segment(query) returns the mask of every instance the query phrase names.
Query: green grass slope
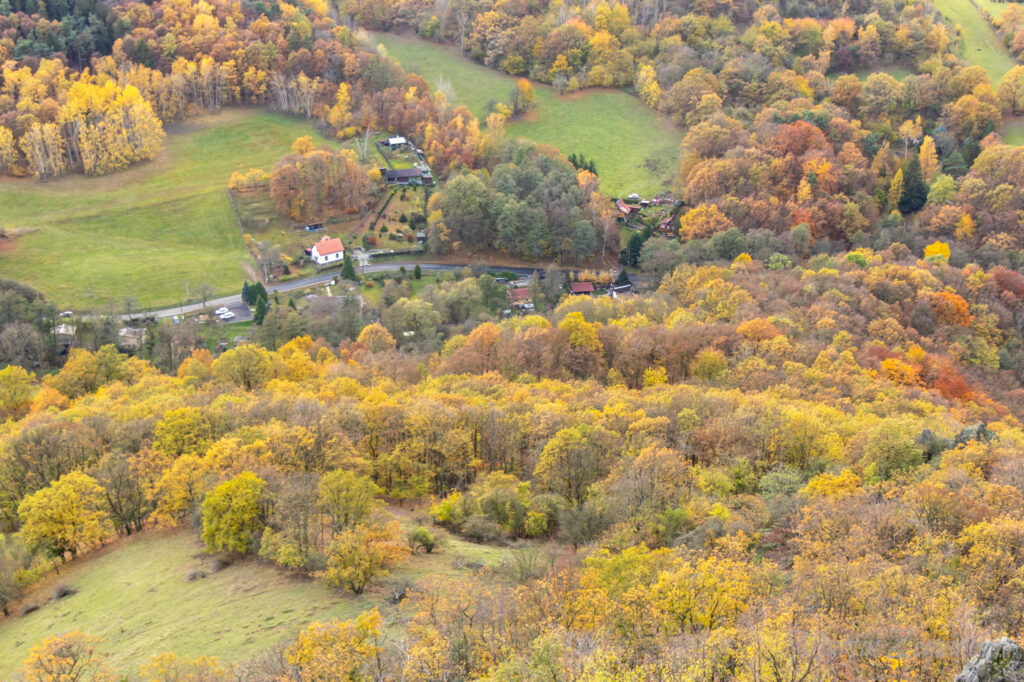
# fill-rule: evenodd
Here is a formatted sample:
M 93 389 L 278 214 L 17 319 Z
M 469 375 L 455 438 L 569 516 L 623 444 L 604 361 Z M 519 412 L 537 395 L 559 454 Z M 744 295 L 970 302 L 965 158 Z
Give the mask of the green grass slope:
M 984 9 L 994 18 L 999 17 L 1007 9 L 1014 5 L 1021 4 L 1016 2 L 1010 2 L 991 0 L 976 0 L 978 5 Z
M 526 118 L 510 122 L 509 133 L 554 146 L 566 154 L 581 152 L 595 161 L 604 193 L 614 195 L 636 192 L 649 195 L 664 189 L 677 170 L 679 145 L 683 134 L 669 122 L 644 106 L 637 98 L 618 90 L 591 90 L 560 96 L 554 88 L 535 83 L 537 107 Z M 375 33 L 374 38 L 408 70 L 422 75 L 433 88 L 442 76 L 453 86 L 456 102 L 466 105 L 481 121 L 485 116 L 488 101 L 507 101 L 517 79 L 467 60 L 446 47 L 412 37 Z
M 1001 136 L 1006 144 L 1015 145 L 1024 145 L 1024 116 L 1018 116 L 1016 117 L 1004 117 L 1004 123 L 1001 132 Z
M 224 662 L 239 662 L 261 655 L 278 643 L 288 640 L 312 620 L 347 619 L 377 605 L 388 624 L 394 620 L 395 610 L 386 604 L 384 589 L 372 587 L 360 596 L 332 590 L 310 579 L 299 579 L 262 562 L 247 560 L 192 582 L 184 577 L 191 568 L 207 569 L 210 560 L 190 531 L 148 532 L 80 559 L 45 580 L 26 601 L 46 602 L 56 584 L 67 584 L 79 592 L 62 600 L 48 603 L 36 612 L 0 621 L 0 679 L 12 679 L 32 646 L 52 634 L 78 630 L 103 639 L 101 649 L 113 667 L 134 674 L 154 653 L 173 652 L 183 657 L 214 656 Z M 413 581 L 432 575 L 458 575 L 467 563 L 498 567 L 506 557 L 509 549 L 477 545 L 450 536 L 434 554 L 413 556 L 392 570 L 394 577 Z
M 987 72 L 992 80 L 993 84 L 997 84 L 1004 74 L 1014 66 L 1015 62 L 993 29 L 970 0 L 935 0 L 935 5 L 946 19 L 961 26 L 963 39 L 963 57 L 968 63 L 982 66 Z
M 145 307 L 174 303 L 185 296 L 186 279 L 192 292 L 200 283 L 209 283 L 225 294 L 238 289 L 244 275 L 242 268 L 247 259 L 242 237 L 225 192 L 231 172 L 256 167 L 268 168 L 287 152 L 296 137 L 314 132 L 307 122 L 251 109 L 230 109 L 218 115 L 189 120 L 179 131 L 167 136 L 166 148 L 155 160 L 123 172 L 96 178 L 73 176 L 44 183 L 32 179 L 0 179 L 0 228 L 19 230 L 22 234 L 5 248 L 0 245 L 0 274 L 37 288 L 61 306 L 103 309 L 111 305 L 120 312 L 124 296 L 133 296 Z

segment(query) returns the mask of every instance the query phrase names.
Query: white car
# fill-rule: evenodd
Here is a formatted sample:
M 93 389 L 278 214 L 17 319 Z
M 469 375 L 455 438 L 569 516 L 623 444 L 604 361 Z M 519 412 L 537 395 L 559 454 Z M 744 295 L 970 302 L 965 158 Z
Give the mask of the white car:
M 235 314 L 231 311 L 227 311 L 218 315 L 221 320 L 226 321 L 234 318 Z
M 228 307 L 222 307 L 215 310 L 215 314 L 219 316 L 220 316 L 231 311 Z

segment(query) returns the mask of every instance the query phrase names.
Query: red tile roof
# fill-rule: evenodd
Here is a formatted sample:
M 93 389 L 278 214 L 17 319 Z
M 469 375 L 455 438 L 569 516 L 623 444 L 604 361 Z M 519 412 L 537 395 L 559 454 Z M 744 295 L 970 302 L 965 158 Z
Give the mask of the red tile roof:
M 639 206 L 627 204 L 623 199 L 617 199 L 616 204 L 617 208 L 623 213 L 627 214 L 627 215 L 641 211 L 641 207 Z
M 344 251 L 343 244 L 339 238 L 332 238 L 325 236 L 315 244 L 318 255 L 323 256 Z
M 570 287 L 573 294 L 594 293 L 595 288 L 592 282 L 573 282 Z
M 529 287 L 523 287 L 521 288 L 512 288 L 508 290 L 509 300 L 515 303 L 525 302 L 531 298 Z

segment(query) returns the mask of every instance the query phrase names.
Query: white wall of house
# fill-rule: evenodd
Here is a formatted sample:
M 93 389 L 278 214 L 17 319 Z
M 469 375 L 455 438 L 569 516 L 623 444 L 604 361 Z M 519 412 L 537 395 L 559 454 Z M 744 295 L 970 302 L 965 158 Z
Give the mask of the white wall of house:
M 311 255 L 316 263 L 319 265 L 323 265 L 332 262 L 341 260 L 343 257 L 343 252 L 337 252 L 324 255 L 320 255 L 315 245 L 311 251 Z

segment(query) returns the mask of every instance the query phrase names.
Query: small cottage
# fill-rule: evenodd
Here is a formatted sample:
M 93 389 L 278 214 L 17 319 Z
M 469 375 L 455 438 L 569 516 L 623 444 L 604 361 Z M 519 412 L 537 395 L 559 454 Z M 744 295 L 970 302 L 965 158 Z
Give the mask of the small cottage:
M 327 265 L 335 262 L 339 262 L 343 259 L 344 253 L 344 246 L 339 238 L 332 238 L 328 236 L 324 236 L 321 240 L 314 244 L 310 251 L 310 257 L 318 266 Z

